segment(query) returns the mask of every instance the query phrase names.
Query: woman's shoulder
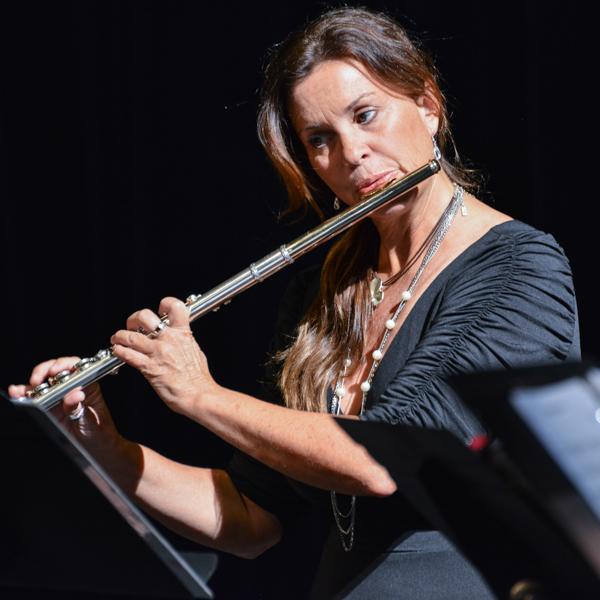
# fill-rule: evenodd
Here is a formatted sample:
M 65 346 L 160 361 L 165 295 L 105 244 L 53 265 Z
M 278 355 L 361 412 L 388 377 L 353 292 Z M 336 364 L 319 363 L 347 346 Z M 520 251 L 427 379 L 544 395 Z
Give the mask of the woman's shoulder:
M 438 315 L 469 313 L 472 322 L 484 322 L 494 327 L 513 327 L 519 324 L 517 329 L 538 339 L 541 330 L 553 332 L 553 339 L 561 349 L 556 355 L 565 355 L 574 344 L 578 347 L 577 305 L 570 264 L 562 248 L 553 235 L 517 220 L 510 220 L 493 227 L 456 261 L 444 284 L 442 304 Z
M 464 279 L 465 270 L 496 272 L 522 268 L 545 271 L 553 271 L 558 270 L 570 276 L 570 265 L 563 248 L 552 234 L 543 231 L 521 221 L 513 219 L 505 221 L 493 226 L 481 237 L 463 252 L 453 266 L 451 275 L 461 272 Z
M 517 257 L 541 258 L 545 255 L 558 255 L 565 259 L 565 253 L 554 236 L 520 220 L 515 219 L 473 196 L 467 195 L 468 216 L 466 220 L 471 222 L 463 228 L 468 232 L 468 238 L 476 240 L 468 246 L 462 258 L 472 260 L 491 259 L 491 254 L 496 254 L 493 262 L 497 263 L 499 259 L 510 261 Z
M 488 235 L 495 240 L 508 239 L 514 239 L 521 242 L 544 240 L 554 246 L 560 247 L 553 235 L 517 219 L 509 219 L 490 228 Z

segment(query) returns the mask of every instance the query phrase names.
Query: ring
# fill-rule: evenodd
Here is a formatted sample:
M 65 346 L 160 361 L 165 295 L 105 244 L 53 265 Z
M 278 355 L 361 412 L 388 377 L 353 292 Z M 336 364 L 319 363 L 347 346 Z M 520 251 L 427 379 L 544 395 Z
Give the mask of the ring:
M 83 415 L 85 411 L 84 403 L 80 402 L 77 408 L 68 415 L 70 420 L 75 421 L 80 419 Z
M 160 321 L 154 330 L 151 335 L 154 338 L 158 337 L 161 333 L 167 326 L 166 322 L 162 321 Z

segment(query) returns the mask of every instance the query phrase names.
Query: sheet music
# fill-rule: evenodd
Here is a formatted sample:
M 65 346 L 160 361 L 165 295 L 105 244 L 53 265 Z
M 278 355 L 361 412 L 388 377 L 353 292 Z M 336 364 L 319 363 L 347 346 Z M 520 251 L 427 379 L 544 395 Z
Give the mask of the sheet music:
M 600 369 L 589 370 L 586 377 L 575 377 L 552 384 L 531 388 L 518 388 L 511 393 L 510 402 L 515 410 L 535 434 L 572 484 L 584 499 L 596 517 L 600 522 Z

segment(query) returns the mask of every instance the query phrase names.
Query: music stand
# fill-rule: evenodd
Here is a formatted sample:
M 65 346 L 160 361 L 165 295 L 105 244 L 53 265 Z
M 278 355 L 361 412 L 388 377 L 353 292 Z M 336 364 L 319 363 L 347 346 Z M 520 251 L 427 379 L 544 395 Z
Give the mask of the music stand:
M 337 422 L 355 440 L 365 446 L 374 458 L 386 467 L 398 485 L 398 491 L 437 528 L 447 534 L 463 553 L 480 571 L 494 592 L 501 598 L 518 597 L 519 590 L 529 590 L 531 598 L 562 599 L 566 597 L 600 598 L 600 574 L 584 551 L 567 533 L 559 519 L 545 508 L 543 499 L 534 494 L 523 477 L 507 467 L 506 460 L 500 464 L 498 450 L 477 453 L 467 448 L 448 432 L 413 427 L 343 420 Z M 490 401 L 482 390 L 494 389 L 466 378 L 454 383 L 462 396 L 469 387 L 469 406 Z M 494 411 L 490 402 L 486 415 Z M 505 381 L 505 389 L 510 388 L 510 383 Z M 501 380 L 504 374 L 496 374 Z
M 0 437 L 4 487 L 2 491 L 4 509 L 0 521 L 0 590 L 39 592 L 46 597 L 53 592 L 59 597 L 70 594 L 74 597 L 115 598 L 213 598 L 206 581 L 216 569 L 217 557 L 213 552 L 178 552 L 143 513 L 136 507 L 102 468 L 69 432 L 62 429 L 51 413 L 41 411 L 31 404 L 0 401 L 0 418 L 10 423 L 15 434 L 7 434 Z
M 489 457 L 536 506 L 561 532 L 595 575 L 600 580 L 600 369 L 590 361 L 575 363 L 476 374 L 454 378 L 449 382 L 475 414 L 489 427 L 491 436 L 496 441 L 488 451 Z

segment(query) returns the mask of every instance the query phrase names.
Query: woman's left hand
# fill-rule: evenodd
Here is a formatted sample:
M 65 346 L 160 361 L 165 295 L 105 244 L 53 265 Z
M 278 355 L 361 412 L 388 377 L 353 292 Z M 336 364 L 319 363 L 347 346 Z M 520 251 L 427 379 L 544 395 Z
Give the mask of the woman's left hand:
M 132 314 L 127 321 L 127 330 L 120 330 L 111 337 L 114 355 L 141 372 L 164 402 L 174 411 L 189 416 L 195 412 L 194 407 L 205 392 L 218 386 L 209 372 L 206 357 L 196 342 L 190 329 L 188 308 L 183 302 L 175 298 L 167 297 L 162 300 L 159 307 L 159 314 L 166 315 L 169 321 L 169 326 L 160 329 L 161 320 L 157 314 L 148 309 L 143 309 Z

